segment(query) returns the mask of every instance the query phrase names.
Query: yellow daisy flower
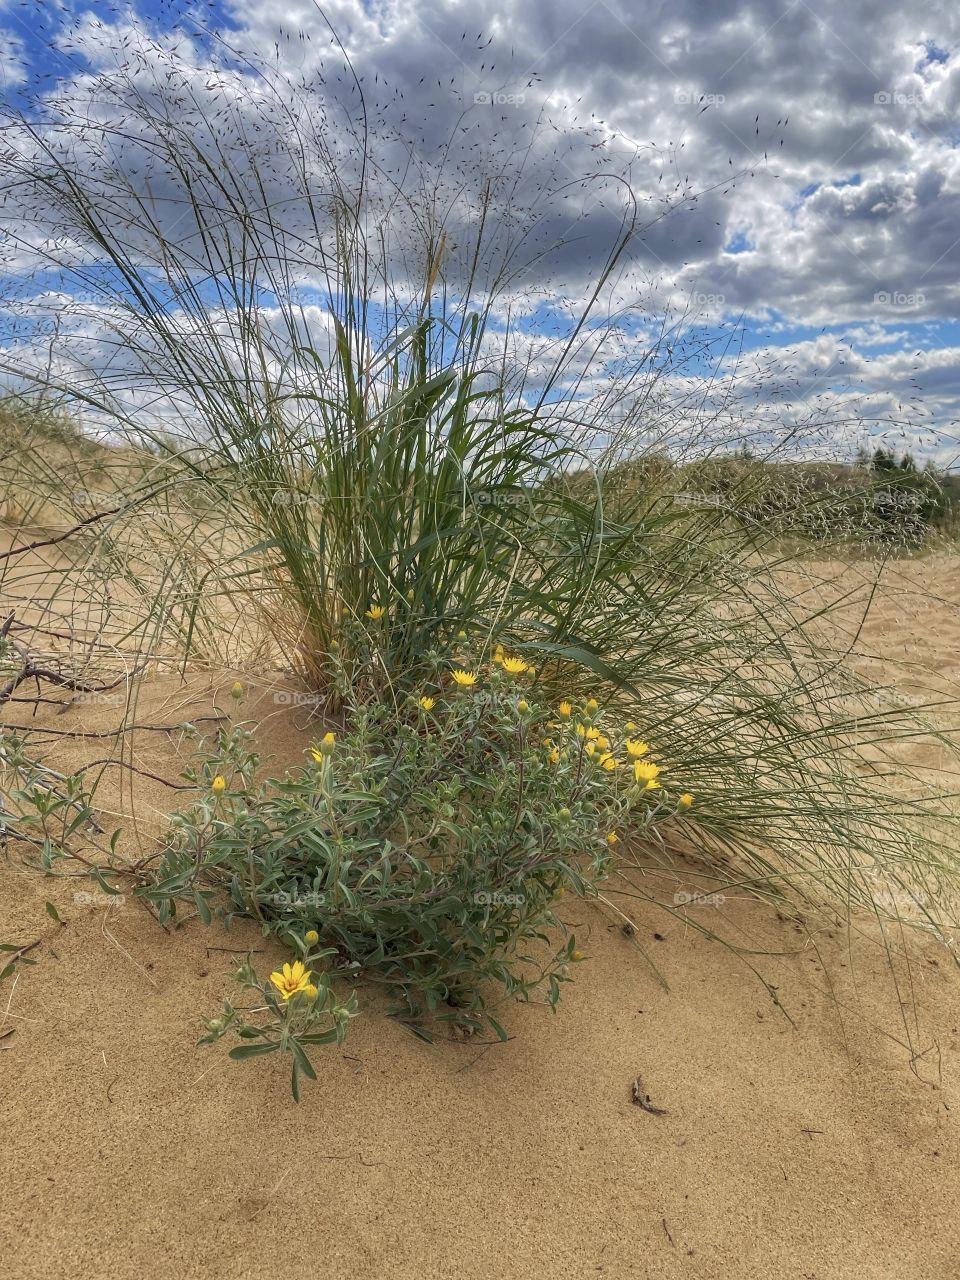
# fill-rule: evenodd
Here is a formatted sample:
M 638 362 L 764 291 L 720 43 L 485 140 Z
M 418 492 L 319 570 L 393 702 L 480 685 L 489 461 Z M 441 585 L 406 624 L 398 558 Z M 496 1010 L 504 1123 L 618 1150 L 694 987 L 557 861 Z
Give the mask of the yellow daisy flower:
M 572 704 L 568 701 L 565 700 L 560 702 L 558 710 L 560 716 L 565 719 L 569 719 L 572 714 Z
M 236 681 L 233 685 L 231 691 L 231 696 L 237 699 L 242 698 L 244 691 L 244 687 L 241 681 Z
M 311 985 L 309 981 L 309 972 L 301 961 L 296 961 L 292 964 L 283 964 L 281 972 L 275 972 L 270 975 L 270 980 L 277 989 L 284 1000 L 288 1000 Z
M 638 759 L 648 753 L 650 749 L 649 744 L 641 740 L 633 738 L 628 738 L 625 743 L 625 747 L 628 754 L 632 759 Z
M 560 753 L 557 748 L 553 748 L 549 754 L 548 759 L 551 764 L 557 764 L 560 759 Z
M 602 767 L 608 771 L 612 771 L 616 769 L 620 766 L 620 761 L 616 759 L 611 755 L 607 753 L 601 760 Z
M 377 621 L 384 617 L 386 611 L 384 607 L 380 605 L 372 605 L 366 612 L 366 616 L 372 620 Z
M 607 833 L 606 840 L 608 844 L 612 846 L 617 843 L 619 838 L 615 831 L 610 831 L 612 832 Z
M 435 707 L 435 700 L 432 696 L 425 695 L 419 699 L 418 704 L 422 709 L 429 712 Z
M 455 669 L 452 673 L 452 678 L 455 684 L 462 688 L 469 688 L 474 686 L 477 682 L 477 675 L 471 672 L 459 669 Z
M 212 781 L 211 788 L 214 793 L 218 795 L 224 791 L 226 787 L 226 780 L 223 775 L 216 775 Z
M 654 781 L 660 775 L 661 767 L 651 761 L 639 760 L 634 761 L 634 775 L 637 782 L 644 781 Z
M 519 675 L 528 670 L 528 664 L 523 660 L 517 657 L 507 657 L 502 660 L 501 665 L 504 671 L 512 675 Z
M 599 704 L 595 698 L 589 698 L 585 704 L 585 709 L 591 714 L 597 710 L 598 710 Z
M 690 793 L 682 793 L 678 799 L 678 805 L 680 809 L 685 810 L 690 808 L 694 801 L 694 796 Z

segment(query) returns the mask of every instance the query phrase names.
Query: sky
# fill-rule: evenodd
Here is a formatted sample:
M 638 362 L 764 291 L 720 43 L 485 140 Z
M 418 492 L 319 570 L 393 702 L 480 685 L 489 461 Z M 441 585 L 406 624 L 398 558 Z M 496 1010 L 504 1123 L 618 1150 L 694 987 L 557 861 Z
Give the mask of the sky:
M 344 60 L 330 43 L 335 32 L 385 137 L 402 138 L 428 163 L 451 153 L 467 188 L 492 150 L 512 164 L 525 140 L 539 138 L 533 157 L 516 166 L 520 206 L 532 216 L 547 188 L 558 205 L 575 189 L 575 216 L 542 221 L 545 236 L 567 236 L 566 248 L 550 260 L 550 287 L 560 297 L 581 298 L 620 216 L 614 194 L 629 187 L 640 227 L 627 255 L 633 275 L 615 300 L 631 342 L 646 342 L 664 316 L 679 317 L 727 353 L 718 366 L 695 363 L 678 372 L 677 385 L 734 377 L 732 349 L 755 395 L 760 374 L 802 396 L 850 404 L 854 387 L 862 432 L 954 467 L 960 460 L 960 7 L 931 0 L 905 5 L 879 0 L 756 0 L 750 4 L 727 0 L 456 0 L 333 0 L 321 11 L 314 0 L 229 0 L 185 6 L 149 0 L 123 7 L 79 0 L 0 0 L 0 95 L 15 109 L 32 92 L 73 92 L 94 74 L 109 76 L 116 47 L 135 48 L 137 32 L 149 34 L 151 48 L 180 46 L 200 85 L 255 53 L 323 99 Z M 538 294 L 518 332 L 535 345 L 547 302 Z M 513 315 L 523 311 L 521 288 L 511 300 Z M 589 189 L 581 180 L 590 171 L 599 178 Z

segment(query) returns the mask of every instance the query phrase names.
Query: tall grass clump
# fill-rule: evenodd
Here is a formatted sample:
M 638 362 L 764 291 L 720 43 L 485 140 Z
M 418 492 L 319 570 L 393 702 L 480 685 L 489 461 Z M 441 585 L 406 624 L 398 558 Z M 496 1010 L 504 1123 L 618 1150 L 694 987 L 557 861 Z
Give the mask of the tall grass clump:
M 697 802 L 682 837 L 637 827 L 640 860 L 667 863 L 682 849 L 700 859 L 702 872 L 822 919 L 877 909 L 877 883 L 919 905 L 921 924 L 945 940 L 953 936 L 957 882 L 950 796 L 895 757 L 902 745 L 932 729 L 914 707 L 866 711 L 870 693 L 829 631 L 830 604 L 797 600 L 794 554 L 735 503 L 676 503 L 672 469 L 750 444 L 770 457 L 829 438 L 836 423 L 813 395 L 787 413 L 759 367 L 742 385 L 720 376 L 691 393 L 690 367 L 710 359 L 709 345 L 678 315 L 645 313 L 636 290 L 646 240 L 667 216 L 702 196 L 679 183 L 665 204 L 630 180 L 639 151 L 618 138 L 603 169 L 576 183 L 543 143 L 549 121 L 519 150 L 466 108 L 437 161 L 365 97 L 348 64 L 323 94 L 216 46 L 218 75 L 206 79 L 164 46 L 7 119 L 0 163 L 0 225 L 40 280 L 57 279 L 60 322 L 54 354 L 39 367 L 32 344 L 43 321 L 43 294 L 25 286 L 4 360 L 10 379 L 52 385 L 113 438 L 150 449 L 157 468 L 131 487 L 122 510 L 97 525 L 98 552 L 122 563 L 131 529 L 163 490 L 165 519 L 132 579 L 127 642 L 144 655 L 172 638 L 185 664 L 242 621 L 249 665 L 278 662 L 296 673 L 349 728 L 365 715 L 403 725 L 410 695 L 454 665 L 462 632 L 486 665 L 503 645 L 534 669 L 529 698 L 594 697 L 664 754 Z M 238 911 L 262 912 L 259 884 L 227 877 L 238 845 L 263 846 L 247 808 L 210 863 L 174 847 L 166 892 L 228 890 Z M 415 927 L 413 909 L 392 934 L 354 934 L 333 915 L 317 921 L 351 954 L 370 946 L 382 966 Z M 365 888 L 403 899 L 425 874 L 418 862 L 387 859 Z M 543 864 L 555 834 L 522 817 L 504 835 L 503 866 L 538 839 Z M 326 869 L 348 912 L 366 910 L 354 883 Z M 300 874 L 281 841 L 265 884 Z M 941 750 L 955 759 L 952 737 L 939 732 Z M 331 680 L 331 654 L 348 680 Z M 799 489 L 796 503 L 824 504 Z

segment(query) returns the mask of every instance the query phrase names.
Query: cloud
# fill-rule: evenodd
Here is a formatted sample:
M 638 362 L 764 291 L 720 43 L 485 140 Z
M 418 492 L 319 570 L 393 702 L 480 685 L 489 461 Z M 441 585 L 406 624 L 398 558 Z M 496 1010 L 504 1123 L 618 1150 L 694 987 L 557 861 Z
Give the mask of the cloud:
M 0 93 L 6 92 L 25 81 L 27 77 L 26 57 L 23 42 L 16 33 L 4 27 L 0 27 Z
M 220 141 L 231 165 L 244 127 L 283 131 L 292 102 L 270 88 L 289 82 L 313 108 L 291 118 L 312 144 L 328 149 L 312 178 L 332 166 L 348 186 L 357 173 L 359 136 L 368 129 L 384 202 L 391 183 L 421 183 L 447 232 L 445 270 L 462 282 L 484 192 L 491 198 L 490 261 L 512 264 L 507 277 L 476 280 L 478 298 L 500 290 L 499 310 L 530 327 L 522 357 L 542 369 L 553 338 L 537 328 L 583 300 L 628 217 L 636 216 L 638 231 L 624 253 L 604 304 L 615 314 L 682 316 L 722 333 L 742 315 L 759 335 L 767 366 L 803 387 L 812 376 L 861 379 L 872 408 L 903 406 L 948 430 L 960 406 L 960 371 L 948 327 L 958 312 L 960 267 L 960 10 L 929 0 L 907 7 L 867 0 L 837 5 L 758 0 L 732 5 L 705 0 L 597 0 L 479 0 L 469 7 L 423 0 L 333 0 L 321 10 L 309 0 L 226 0 L 215 31 L 172 21 L 172 5 L 147 23 L 95 4 L 62 31 L 58 49 L 75 65 L 73 134 L 93 146 L 79 123 L 93 107 L 103 115 L 124 63 L 139 91 L 156 99 L 172 66 L 184 123 L 209 141 Z M 393 206 L 394 250 L 413 280 L 428 230 Z M 161 218 L 183 218 L 175 180 L 151 185 Z M 914 358 L 910 337 L 922 322 L 943 346 Z M 277 152 L 269 162 L 271 200 L 290 187 Z M 217 114 L 219 138 L 204 135 L 189 100 Z M 290 201 L 284 215 L 291 233 L 303 229 L 304 207 Z M 842 333 L 797 343 L 795 334 L 821 325 Z M 135 145 L 114 160 L 136 176 Z M 309 255 L 304 252 L 296 280 L 311 283 Z M 192 251 L 188 220 L 180 223 L 185 253 Z M 258 133 L 268 156 L 270 130 Z

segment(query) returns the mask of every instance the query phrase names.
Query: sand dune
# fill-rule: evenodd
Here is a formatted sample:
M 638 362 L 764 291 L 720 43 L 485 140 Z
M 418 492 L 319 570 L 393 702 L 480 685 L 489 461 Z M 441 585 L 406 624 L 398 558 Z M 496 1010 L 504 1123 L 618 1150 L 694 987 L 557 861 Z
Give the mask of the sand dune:
M 44 879 L 23 869 L 13 854 L 0 864 L 0 939 L 33 942 L 37 963 L 0 986 L 0 1064 L 0 1124 L 5 1178 L 0 1220 L 2 1272 L 13 1277 L 283 1277 L 305 1273 L 349 1277 L 696 1277 L 700 1280 L 948 1279 L 960 1274 L 960 1233 L 953 1207 L 960 1195 L 960 978 L 946 950 L 918 942 L 910 972 L 920 1025 L 904 1024 L 884 956 L 869 938 L 809 937 L 759 903 L 732 899 L 708 908 L 767 956 L 755 959 L 792 1023 L 738 958 L 652 906 L 642 907 L 632 941 L 601 907 L 574 899 L 565 909 L 588 956 L 554 1017 L 546 1006 L 511 1006 L 503 1017 L 510 1041 L 422 1043 L 389 1019 L 369 992 L 344 1048 L 317 1052 L 318 1079 L 294 1105 L 282 1063 L 231 1063 L 222 1047 L 197 1050 L 200 1014 L 215 1014 L 229 989 L 227 948 L 268 948 L 264 963 L 280 955 L 252 927 L 164 930 L 130 897 L 118 908 L 87 900 L 89 879 Z M 925 688 L 960 677 L 960 562 L 933 559 L 897 565 L 862 646 Z M 146 683 L 135 708 L 139 723 L 176 723 L 225 702 L 229 676 L 204 675 Z M 106 765 L 99 799 L 108 821 L 136 813 L 144 848 L 175 793 L 127 769 Z M 263 752 L 277 764 L 295 758 L 310 734 L 309 709 L 278 702 L 266 686 L 252 694 L 250 713 L 264 716 Z M 172 781 L 188 748 L 176 733 L 129 734 L 125 761 Z M 93 730 L 117 723 L 118 708 L 85 702 L 64 713 L 41 707 L 37 726 Z M 110 755 L 102 740 L 51 738 L 51 761 L 80 766 Z M 943 600 L 919 624 L 910 604 L 935 586 Z M 630 1086 L 638 1074 L 662 1116 L 633 1105 Z M 684 880 L 660 885 L 665 902 Z M 46 914 L 53 901 L 64 924 Z

